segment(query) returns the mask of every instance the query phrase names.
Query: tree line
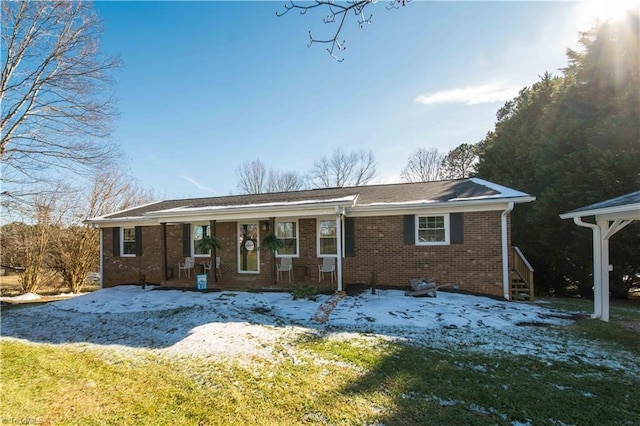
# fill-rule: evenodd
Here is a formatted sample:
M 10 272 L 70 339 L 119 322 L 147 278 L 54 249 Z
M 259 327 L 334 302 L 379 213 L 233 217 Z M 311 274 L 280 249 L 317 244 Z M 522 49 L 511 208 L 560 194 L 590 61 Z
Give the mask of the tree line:
M 340 148 L 314 162 L 310 171 L 305 174 L 295 171 L 283 171 L 268 167 L 259 159 L 248 161 L 239 166 L 236 171 L 238 192 L 245 194 L 252 194 L 294 191 L 306 189 L 357 186 L 370 184 L 377 175 L 377 163 L 372 152 L 364 150 L 347 152 Z M 434 148 L 421 148 L 410 155 L 406 166 L 399 175 L 404 182 L 425 182 L 435 180 L 465 178 L 473 174 L 479 158 L 479 144 L 462 144 L 445 154 Z

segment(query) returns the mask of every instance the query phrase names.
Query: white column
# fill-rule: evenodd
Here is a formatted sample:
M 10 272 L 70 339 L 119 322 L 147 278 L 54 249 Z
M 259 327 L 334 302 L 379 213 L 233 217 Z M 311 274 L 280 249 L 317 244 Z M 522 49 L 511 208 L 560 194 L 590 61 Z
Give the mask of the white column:
M 503 294 L 505 299 L 511 300 L 510 284 L 509 277 L 509 263 L 508 240 L 508 235 L 507 218 L 509 213 L 514 209 L 514 202 L 509 202 L 507 208 L 501 213 L 501 235 L 502 257 L 503 286 Z
M 99 250 L 99 266 L 100 272 L 99 270 L 100 280 L 100 287 L 102 290 L 103 286 L 103 273 L 104 269 L 103 252 L 103 228 L 99 228 L 100 245 Z
M 337 257 L 337 277 L 336 275 L 337 283 L 337 292 L 343 292 L 342 269 L 342 263 L 343 259 L 342 252 L 343 252 L 342 247 L 342 215 L 338 207 L 336 207 L 336 225 Z

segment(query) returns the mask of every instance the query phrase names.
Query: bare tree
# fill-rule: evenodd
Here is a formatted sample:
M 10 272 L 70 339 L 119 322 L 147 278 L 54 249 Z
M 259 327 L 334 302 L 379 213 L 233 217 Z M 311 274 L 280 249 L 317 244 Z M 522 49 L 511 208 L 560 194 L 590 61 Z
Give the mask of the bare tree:
M 478 144 L 462 144 L 449 152 L 444 158 L 442 164 L 442 177 L 449 179 L 466 178 L 476 171 L 475 167 L 478 161 Z
M 421 182 L 434 181 L 441 178 L 443 155 L 436 149 L 420 149 L 409 156 L 406 167 L 401 171 L 401 178 L 407 182 Z
M 236 173 L 238 180 L 238 188 L 242 193 L 249 194 L 258 194 L 266 191 L 267 170 L 264 164 L 259 160 L 254 160 L 252 161 L 243 163 L 237 170 Z
M 337 52 L 346 49 L 345 41 L 339 41 L 340 35 L 348 16 L 352 12 L 355 17 L 360 28 L 372 22 L 372 13 L 367 17 L 365 13 L 366 9 L 377 2 L 377 0 L 346 0 L 341 4 L 334 0 L 316 0 L 308 3 L 301 1 L 296 1 L 290 0 L 289 4 L 285 4 L 285 10 L 281 12 L 276 12 L 276 16 L 282 16 L 293 10 L 298 10 L 302 16 L 311 10 L 318 9 L 326 10 L 326 14 L 323 20 L 324 24 L 333 25 L 335 29 L 328 38 L 321 39 L 315 38 L 310 30 L 308 48 L 314 43 L 329 44 L 327 50 L 332 57 L 341 63 L 344 59 L 337 56 Z M 411 0 L 391 0 L 386 9 L 394 9 L 404 5 Z
M 285 192 L 301 190 L 305 187 L 305 179 L 298 173 L 294 171 L 286 172 L 280 172 L 270 168 L 268 175 L 267 186 L 267 192 Z
M 242 193 L 249 194 L 254 194 L 276 192 L 285 192 L 303 189 L 305 185 L 305 179 L 298 173 L 294 171 L 286 172 L 282 172 L 271 168 L 267 170 L 263 162 L 258 159 L 243 163 L 236 171 L 238 179 L 238 188 Z
M 54 277 L 50 270 L 51 254 L 49 250 L 51 240 L 55 234 L 55 230 L 60 224 L 61 218 L 56 209 L 57 196 L 35 196 L 33 202 L 34 217 L 30 218 L 32 224 L 19 228 L 23 232 L 19 242 L 22 247 L 24 272 L 20 276 L 19 281 L 22 293 L 35 293 L 41 283 Z
M 110 87 L 112 81 L 109 75 L 119 64 L 117 59 L 102 55 L 99 49 L 100 23 L 90 4 L 82 1 L 1 1 L 2 69 L 0 75 L 0 159 L 2 163 L 3 204 L 22 197 L 27 199 L 32 190 L 32 185 L 41 185 L 49 180 L 51 170 L 70 170 L 77 173 L 87 172 L 118 155 L 118 148 L 107 141 L 110 120 L 114 113 Z
M 96 270 L 99 260 L 99 231 L 83 222 L 87 219 L 144 203 L 152 200 L 152 194 L 148 191 L 137 186 L 132 178 L 115 170 L 109 170 L 95 174 L 90 190 L 77 194 L 72 194 L 72 199 L 76 203 L 70 203 L 66 213 L 67 223 L 52 243 L 50 249 L 53 256 L 53 267 L 61 276 L 72 292 L 77 293 L 81 291 L 85 284 L 89 272 Z
M 362 150 L 358 152 L 347 153 L 341 148 L 335 150 L 330 157 L 324 156 L 319 160 L 315 162 L 309 174 L 309 180 L 312 185 L 319 188 L 328 187 L 335 187 L 356 186 L 365 185 L 373 179 L 377 173 L 377 166 L 376 161 L 371 151 L 366 151 Z

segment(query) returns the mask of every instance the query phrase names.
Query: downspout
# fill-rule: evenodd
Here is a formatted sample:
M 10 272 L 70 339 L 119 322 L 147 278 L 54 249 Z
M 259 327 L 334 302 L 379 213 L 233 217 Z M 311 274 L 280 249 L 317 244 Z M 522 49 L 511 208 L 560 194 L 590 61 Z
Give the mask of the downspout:
M 510 300 L 509 281 L 509 263 L 508 240 L 507 218 L 508 214 L 512 211 L 514 207 L 514 203 L 510 200 L 506 209 L 502 212 L 501 217 L 501 239 L 502 247 L 503 291 L 503 295 L 506 300 Z
M 100 251 L 99 257 L 100 255 L 99 264 L 100 273 L 99 271 L 100 278 L 100 282 L 99 280 L 101 290 L 103 287 L 103 270 L 104 272 L 103 265 L 103 228 L 99 228 L 100 234 L 99 232 L 100 240 L 100 246 L 99 253 Z
M 601 238 L 600 236 L 601 232 L 600 227 L 596 224 L 589 223 L 582 220 L 582 217 L 574 217 L 573 220 L 575 224 L 581 227 L 590 228 L 593 230 L 593 264 L 594 268 L 593 272 L 594 288 L 594 314 L 590 317 L 593 319 L 600 319 L 602 315 L 602 305 L 603 299 L 601 289 L 601 279 L 602 275 L 601 266 L 602 261 L 600 243 Z
M 343 263 L 342 252 L 342 214 L 339 207 L 337 206 L 335 207 L 336 217 L 336 223 L 337 257 L 337 273 L 336 277 L 337 283 L 337 292 L 341 293 L 343 291 L 342 270 Z

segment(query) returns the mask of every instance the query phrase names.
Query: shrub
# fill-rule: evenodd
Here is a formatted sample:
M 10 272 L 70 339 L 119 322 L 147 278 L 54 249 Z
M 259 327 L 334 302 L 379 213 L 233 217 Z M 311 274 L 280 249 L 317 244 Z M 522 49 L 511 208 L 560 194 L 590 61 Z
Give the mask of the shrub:
M 301 299 L 305 298 L 314 301 L 316 301 L 318 293 L 318 288 L 314 286 L 306 285 L 296 287 L 291 290 L 291 295 L 292 293 L 293 300 Z

